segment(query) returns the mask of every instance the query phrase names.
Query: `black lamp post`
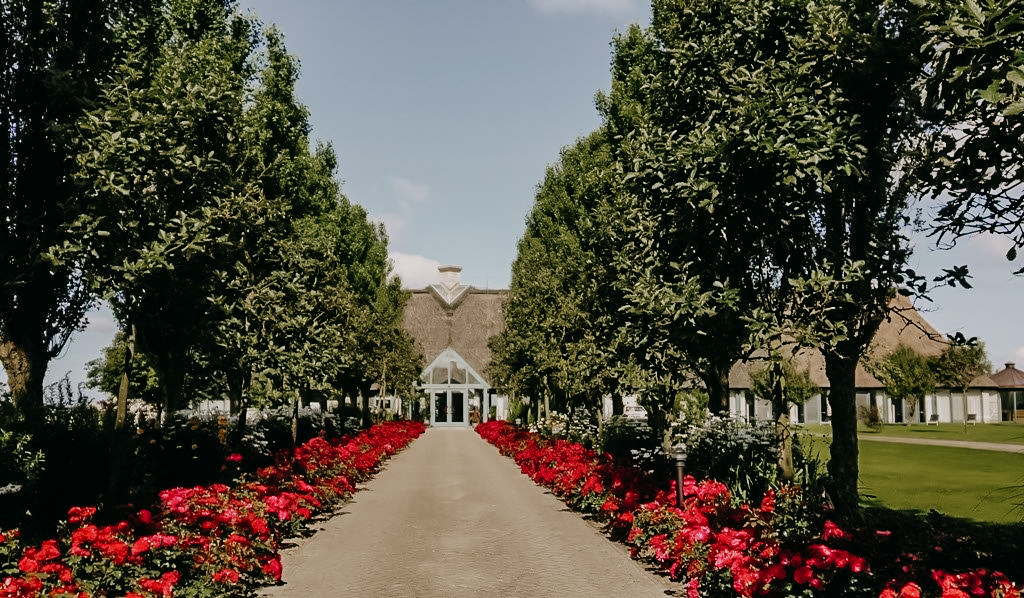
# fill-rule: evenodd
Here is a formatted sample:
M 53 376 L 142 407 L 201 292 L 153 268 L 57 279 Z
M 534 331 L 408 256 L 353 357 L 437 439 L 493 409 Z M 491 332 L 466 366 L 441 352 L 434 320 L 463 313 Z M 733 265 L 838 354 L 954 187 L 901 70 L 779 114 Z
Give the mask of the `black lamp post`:
M 676 473 L 676 487 L 677 507 L 682 509 L 684 496 L 683 489 L 685 473 L 686 449 L 685 444 L 676 445 L 673 455 Z

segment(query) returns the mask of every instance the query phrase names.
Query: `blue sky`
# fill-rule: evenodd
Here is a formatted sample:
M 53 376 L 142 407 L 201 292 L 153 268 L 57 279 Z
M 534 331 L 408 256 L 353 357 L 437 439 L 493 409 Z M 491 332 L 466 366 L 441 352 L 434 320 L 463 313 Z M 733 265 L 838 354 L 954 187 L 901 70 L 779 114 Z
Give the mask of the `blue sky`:
M 649 4 L 643 0 L 345 0 L 239 0 L 242 10 L 251 10 L 283 31 L 287 47 L 302 63 L 297 95 L 311 110 L 312 138 L 332 143 L 338 155 L 342 192 L 388 226 L 396 269 L 409 287 L 421 287 L 436 280 L 438 263 L 463 265 L 463 280 L 478 287 L 502 288 L 509 284 L 511 265 L 536 186 L 561 149 L 600 124 L 593 100 L 595 92 L 608 89 L 612 36 L 632 22 L 649 23 Z M 936 291 L 934 304 L 925 305 L 925 317 L 942 332 L 962 331 L 985 341 L 994 366 L 1013 360 L 1024 363 L 1024 329 L 1018 301 L 1024 280 L 1012 277 L 1004 257 L 1007 245 L 999 239 L 975 239 L 952 253 L 929 251 L 927 241 L 919 241 L 915 262 L 923 272 L 934 272 L 943 264 L 969 263 L 976 274 L 976 289 Z M 110 341 L 114 328 L 108 313 L 99 312 L 60 362 L 50 365 L 50 380 L 71 369 L 73 376 Z

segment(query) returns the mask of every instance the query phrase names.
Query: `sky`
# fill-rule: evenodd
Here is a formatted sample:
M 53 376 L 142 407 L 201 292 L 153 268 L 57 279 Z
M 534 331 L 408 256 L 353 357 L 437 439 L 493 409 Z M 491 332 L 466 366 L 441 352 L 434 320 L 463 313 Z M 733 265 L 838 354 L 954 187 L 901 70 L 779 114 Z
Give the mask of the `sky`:
M 387 227 L 394 266 L 407 288 L 421 288 L 437 280 L 437 264 L 461 264 L 463 281 L 481 288 L 507 288 L 519 239 L 538 184 L 563 147 L 594 130 L 601 123 L 594 105 L 595 92 L 609 89 L 612 38 L 633 22 L 649 24 L 650 8 L 643 0 L 292 0 L 239 0 L 241 9 L 256 12 L 264 23 L 277 25 L 302 66 L 296 94 L 311 112 L 312 138 L 331 143 L 339 157 L 339 176 L 344 194 Z M 929 274 L 952 264 L 968 264 L 975 273 L 974 290 L 948 289 L 932 293 L 933 303 L 921 304 L 925 317 L 942 333 L 960 332 L 984 340 L 996 370 L 1006 361 L 1024 362 L 1024 328 L 1018 300 L 1024 290 L 1024 278 L 1014 277 L 1004 257 L 1008 244 L 994 237 L 963 242 L 954 252 L 934 251 L 927 239 L 918 239 L 914 266 Z M 99 311 L 61 359 L 51 365 L 48 379 L 54 380 L 71 370 L 73 380 L 80 379 L 84 362 L 97 357 L 116 329 L 109 312 Z

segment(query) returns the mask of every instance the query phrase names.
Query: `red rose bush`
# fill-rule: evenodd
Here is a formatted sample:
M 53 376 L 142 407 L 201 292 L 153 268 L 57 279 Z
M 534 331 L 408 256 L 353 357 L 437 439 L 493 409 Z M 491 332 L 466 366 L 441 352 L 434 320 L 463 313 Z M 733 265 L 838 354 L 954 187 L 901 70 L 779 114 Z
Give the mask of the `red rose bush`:
M 98 511 L 92 507 L 72 507 L 59 538 L 44 541 L 38 546 L 21 547 L 17 531 L 0 532 L 0 598 L 124 596 L 130 598 L 169 598 L 173 596 L 247 595 L 253 588 L 279 581 L 282 573 L 280 550 L 282 539 L 299 534 L 310 518 L 330 511 L 356 491 L 355 484 L 372 476 L 383 462 L 423 433 L 425 426 L 418 422 L 384 422 L 352 437 L 332 442 L 317 437 L 294 449 L 277 454 L 274 465 L 261 468 L 232 486 L 222 484 L 168 489 L 160 493 L 160 502 L 154 510 L 142 510 L 114 524 L 101 526 L 92 522 Z M 232 454 L 227 461 L 237 465 L 241 458 Z
M 933 596 L 945 598 L 1021 598 L 1021 589 L 1000 573 L 982 568 L 955 573 L 927 566 L 927 555 L 903 550 L 889 531 L 865 529 L 850 533 L 821 513 L 811 518 L 800 487 L 793 486 L 768 491 L 756 506 L 735 500 L 726 485 L 713 480 L 697 482 L 691 475 L 685 478 L 682 504 L 677 504 L 675 482 L 662 486 L 642 471 L 616 463 L 613 458 L 563 440 L 546 438 L 501 421 L 479 424 L 476 431 L 519 465 L 522 472 L 560 497 L 571 507 L 604 522 L 612 536 L 630 545 L 632 556 L 653 565 L 684 585 L 688 598 L 713 596 L 750 598 L 764 596 L 858 596 L 886 598 L 916 598 Z M 873 564 L 866 555 L 879 556 Z

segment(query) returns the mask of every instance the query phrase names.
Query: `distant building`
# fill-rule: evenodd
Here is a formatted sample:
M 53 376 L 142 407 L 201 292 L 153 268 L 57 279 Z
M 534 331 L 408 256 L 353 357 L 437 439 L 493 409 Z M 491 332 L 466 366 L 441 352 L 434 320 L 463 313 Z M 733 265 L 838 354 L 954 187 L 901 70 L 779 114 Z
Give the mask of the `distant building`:
M 413 337 L 424 354 L 426 365 L 419 380 L 418 389 L 425 395 L 429 422 L 435 426 L 468 426 L 474 421 L 488 419 L 492 406 L 498 418 L 504 417 L 508 400 L 494 391 L 487 369 L 491 359 L 488 340 L 504 329 L 502 306 L 509 291 L 477 289 L 461 282 L 461 266 L 439 266 L 440 281 L 423 289 L 412 290 L 404 312 L 403 326 Z
M 998 387 L 1000 399 L 1001 421 L 1011 421 L 1024 422 L 1024 372 L 1015 368 L 1015 362 L 1006 362 L 1004 368 L 990 377 Z
M 941 388 L 915 405 L 888 396 L 884 385 L 859 364 L 855 376 L 857 407 L 877 407 L 884 423 L 939 422 L 960 422 L 965 420 L 964 405 L 960 392 Z M 906 298 L 900 297 L 893 301 L 890 317 L 880 325 L 869 350 L 871 355 L 881 358 L 902 344 L 911 348 L 926 357 L 937 356 L 947 345 L 946 338 L 931 326 Z M 1008 421 L 1007 416 L 1015 414 L 1024 422 L 1024 372 L 1012 370 L 1021 375 L 1017 389 L 1009 394 L 1002 390 L 1000 374 L 977 377 L 967 391 L 967 419 L 978 422 Z M 805 404 L 791 407 L 791 421 L 799 423 L 829 423 L 831 414 L 828 399 L 830 384 L 825 373 L 824 358 L 818 350 L 803 350 L 794 359 L 798 370 L 808 370 L 814 382 L 822 391 Z M 759 367 L 756 359 L 746 362 L 736 362 L 730 373 L 730 411 L 733 416 L 750 421 L 773 419 L 772 408 L 770 402 L 755 397 L 751 391 L 750 370 Z

